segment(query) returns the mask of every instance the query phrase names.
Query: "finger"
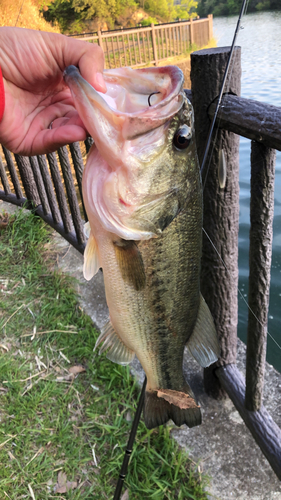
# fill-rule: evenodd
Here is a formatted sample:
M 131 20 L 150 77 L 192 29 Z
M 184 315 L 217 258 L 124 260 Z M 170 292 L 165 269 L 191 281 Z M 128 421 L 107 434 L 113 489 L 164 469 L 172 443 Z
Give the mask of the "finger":
M 79 69 L 83 77 L 97 90 L 102 92 L 106 92 L 106 86 L 102 75 L 104 68 L 104 54 L 101 48 L 97 44 L 85 42 L 64 36 L 64 47 L 65 55 L 64 60 L 67 66 L 72 64 L 79 67 Z
M 44 154 L 56 151 L 59 148 L 68 144 L 75 142 L 84 141 L 87 137 L 88 134 L 84 128 L 77 125 L 69 125 L 68 124 L 52 129 L 42 130 L 33 140 L 31 147 L 27 137 L 27 141 L 21 145 L 21 148 L 18 152 L 19 154 L 31 156 L 40 154 Z

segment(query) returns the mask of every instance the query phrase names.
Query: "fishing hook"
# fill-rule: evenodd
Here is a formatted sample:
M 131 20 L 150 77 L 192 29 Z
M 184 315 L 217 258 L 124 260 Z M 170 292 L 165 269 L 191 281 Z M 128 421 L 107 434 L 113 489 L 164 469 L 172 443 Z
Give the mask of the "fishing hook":
M 161 93 L 162 92 L 159 91 L 151 93 L 148 97 L 148 102 L 149 106 L 151 106 L 150 99 L 153 95 Z

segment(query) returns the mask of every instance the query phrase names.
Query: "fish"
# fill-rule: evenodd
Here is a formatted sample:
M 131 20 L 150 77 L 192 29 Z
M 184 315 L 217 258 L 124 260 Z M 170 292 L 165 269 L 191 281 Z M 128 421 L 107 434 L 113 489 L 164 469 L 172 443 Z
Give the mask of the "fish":
M 106 352 L 109 359 L 122 365 L 130 364 L 136 354 L 145 372 L 147 379 L 144 407 L 144 420 L 148 430 L 163 424 L 171 419 L 178 426 L 185 424 L 190 428 L 201 423 L 201 408 L 183 374 L 183 358 L 185 346 L 202 367 L 215 363 L 220 352 L 216 331 L 210 311 L 200 292 L 199 280 L 202 238 L 202 187 L 195 141 L 193 109 L 183 90 L 183 74 L 177 66 L 155 67 L 141 69 L 121 68 L 105 70 L 104 74 L 107 90 L 105 94 L 99 93 L 83 78 L 76 67 L 70 65 L 64 72 L 64 79 L 71 91 L 74 104 L 94 143 L 89 152 L 82 180 L 83 197 L 89 221 L 86 226 L 88 239 L 84 255 L 84 277 L 89 280 L 102 268 L 110 319 L 102 329 L 96 343 L 100 353 Z

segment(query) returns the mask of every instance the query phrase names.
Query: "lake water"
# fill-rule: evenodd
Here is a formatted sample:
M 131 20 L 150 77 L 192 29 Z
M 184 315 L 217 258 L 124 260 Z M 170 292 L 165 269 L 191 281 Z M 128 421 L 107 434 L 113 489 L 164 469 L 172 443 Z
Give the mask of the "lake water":
M 245 15 L 241 23 L 243 27 L 239 32 L 236 44 L 242 47 L 242 97 L 253 99 L 281 107 L 281 11 L 279 12 L 265 12 Z M 272 339 L 272 336 L 281 347 L 281 152 L 277 152 L 275 187 L 275 200 L 272 272 L 270 295 L 270 307 L 269 311 L 267 360 L 281 372 L 281 350 Z M 239 241 L 239 288 L 247 300 L 249 233 L 250 171 L 250 141 L 244 138 L 240 138 L 240 218 Z M 231 45 L 237 22 L 237 17 L 228 17 L 214 18 L 214 34 L 218 46 L 227 46 Z M 240 296 L 239 299 L 239 318 L 238 333 L 241 340 L 246 341 L 248 310 Z

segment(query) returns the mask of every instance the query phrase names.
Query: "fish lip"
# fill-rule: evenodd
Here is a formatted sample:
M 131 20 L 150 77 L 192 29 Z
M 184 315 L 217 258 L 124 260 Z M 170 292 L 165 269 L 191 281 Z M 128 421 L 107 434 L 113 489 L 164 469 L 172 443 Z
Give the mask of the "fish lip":
M 112 108 L 96 90 L 92 86 L 92 89 L 96 94 L 100 96 L 99 102 L 104 103 L 104 107 L 111 111 L 115 116 L 132 119 L 139 118 L 147 118 L 151 121 L 155 120 L 158 121 L 160 117 L 155 116 L 155 112 L 166 106 L 174 99 L 178 97 L 180 101 L 179 109 L 183 101 L 181 93 L 183 85 L 184 79 L 182 71 L 177 66 L 163 66 L 165 67 L 135 69 L 136 72 L 144 72 L 169 74 L 171 81 L 171 90 L 165 98 L 158 103 L 144 108 L 135 112 L 125 112 Z M 66 67 L 63 73 L 64 80 L 71 90 L 73 80 L 85 92 L 85 85 L 91 87 L 82 76 L 78 68 L 71 64 L 70 66 Z M 103 76 L 105 81 L 110 81 L 114 75 L 114 69 L 104 70 Z M 176 114 L 176 111 L 171 114 Z

